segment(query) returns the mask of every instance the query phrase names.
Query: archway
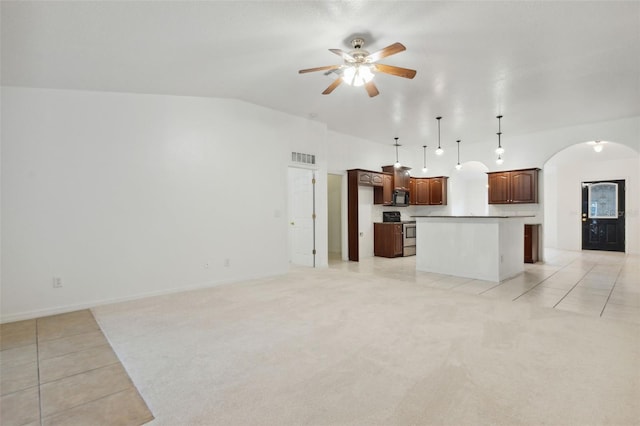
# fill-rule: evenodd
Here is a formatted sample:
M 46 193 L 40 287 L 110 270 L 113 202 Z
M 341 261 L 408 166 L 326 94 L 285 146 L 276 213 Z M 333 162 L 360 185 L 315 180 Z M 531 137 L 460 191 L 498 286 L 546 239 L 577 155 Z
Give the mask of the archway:
M 640 187 L 640 154 L 626 145 L 611 142 L 607 142 L 599 153 L 595 151 L 593 142 L 581 142 L 562 149 L 545 162 L 543 170 L 544 189 L 543 194 L 544 216 L 543 238 L 545 247 L 577 251 L 582 249 L 582 214 L 581 210 L 582 182 L 617 179 L 626 181 L 626 225 L 625 236 L 627 253 L 640 253 L 640 225 L 638 216 Z
M 453 170 L 450 175 L 451 194 L 450 198 L 451 210 L 451 214 L 456 215 L 467 215 L 480 216 L 488 214 L 487 191 L 487 173 L 490 169 L 481 162 L 475 161 L 469 161 L 462 164 L 461 170 Z

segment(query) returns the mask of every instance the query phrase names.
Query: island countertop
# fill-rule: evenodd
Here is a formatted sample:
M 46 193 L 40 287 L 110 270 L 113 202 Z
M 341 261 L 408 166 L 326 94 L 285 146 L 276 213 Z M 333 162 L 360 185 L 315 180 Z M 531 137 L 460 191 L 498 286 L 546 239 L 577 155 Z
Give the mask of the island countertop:
M 465 219 L 470 218 L 468 219 L 485 218 L 501 219 L 510 218 L 526 218 L 535 217 L 535 215 L 498 215 L 500 216 L 492 215 L 468 215 L 470 216 L 464 215 L 412 215 L 411 218 L 461 218 Z

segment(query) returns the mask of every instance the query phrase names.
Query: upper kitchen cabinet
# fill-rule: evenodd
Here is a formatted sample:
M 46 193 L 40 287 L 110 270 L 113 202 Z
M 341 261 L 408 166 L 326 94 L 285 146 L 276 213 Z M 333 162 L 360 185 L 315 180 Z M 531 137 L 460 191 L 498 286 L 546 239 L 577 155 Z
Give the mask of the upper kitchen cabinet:
M 425 178 L 417 177 L 415 178 L 411 178 L 410 195 L 412 205 L 447 205 L 447 177 L 441 177 Z
M 412 193 L 414 200 L 413 204 L 418 205 L 429 205 L 429 178 L 414 178 L 414 185 L 412 189 Z
M 538 175 L 539 169 L 535 168 L 531 169 L 527 169 L 498 172 L 488 172 L 488 204 L 507 204 L 530 203 L 538 203 Z
M 382 185 L 374 187 L 374 204 L 381 204 L 388 205 L 392 204 L 393 200 L 393 176 L 389 174 L 385 173 L 380 173 L 382 181 Z
M 439 177 L 429 178 L 429 205 L 447 205 L 447 184 L 448 178 L 443 176 Z
M 410 172 L 411 168 L 403 166 L 397 168 L 392 165 L 388 166 L 382 166 L 383 173 L 384 172 L 393 174 L 393 188 L 395 189 L 410 190 Z
M 358 185 L 371 186 L 383 186 L 383 175 L 380 173 L 364 170 L 356 170 L 357 176 Z

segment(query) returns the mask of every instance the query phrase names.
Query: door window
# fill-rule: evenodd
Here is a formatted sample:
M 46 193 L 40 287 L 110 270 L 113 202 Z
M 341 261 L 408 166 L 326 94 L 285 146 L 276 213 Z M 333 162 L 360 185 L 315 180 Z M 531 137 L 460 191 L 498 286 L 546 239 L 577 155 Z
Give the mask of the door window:
M 618 217 L 618 207 L 617 203 L 618 197 L 618 185 L 615 183 L 594 183 L 589 185 L 589 206 L 588 217 L 591 219 L 609 219 Z

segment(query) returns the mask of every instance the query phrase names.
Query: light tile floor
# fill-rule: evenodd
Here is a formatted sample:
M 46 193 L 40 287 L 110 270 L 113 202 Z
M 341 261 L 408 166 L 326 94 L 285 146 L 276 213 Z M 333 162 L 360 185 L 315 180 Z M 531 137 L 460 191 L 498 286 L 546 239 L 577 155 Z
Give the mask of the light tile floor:
M 89 310 L 69 313 L 0 325 L 0 422 L 1 426 L 43 425 L 140 425 L 154 419 Z
M 99 327 L 90 311 L 85 310 L 65 314 L 0 325 L 0 422 L 1 426 L 24 425 L 140 425 L 150 421 L 153 417 Z M 329 268 L 359 273 L 363 279 L 388 277 L 403 281 L 414 282 L 444 291 L 461 292 L 485 297 L 541 306 L 611 320 L 640 324 L 640 257 L 621 253 L 557 251 L 546 249 L 545 262 L 525 266 L 525 273 L 500 283 L 415 271 L 415 257 L 389 259 L 369 258 L 356 263 L 331 259 Z
M 415 256 L 389 259 L 376 257 L 363 259 L 359 262 L 344 262 L 334 256 L 330 256 L 330 267 L 364 274 L 371 273 L 424 284 L 429 287 L 445 290 L 479 295 L 486 297 L 536 305 L 575 313 L 640 324 L 640 256 L 614 252 L 590 251 L 575 252 L 549 249 L 545 249 L 545 261 L 534 264 L 526 264 L 524 273 L 500 283 L 415 271 Z

